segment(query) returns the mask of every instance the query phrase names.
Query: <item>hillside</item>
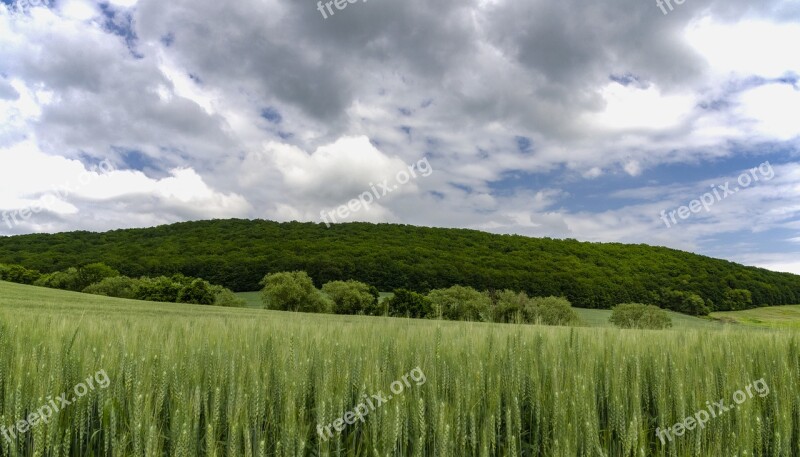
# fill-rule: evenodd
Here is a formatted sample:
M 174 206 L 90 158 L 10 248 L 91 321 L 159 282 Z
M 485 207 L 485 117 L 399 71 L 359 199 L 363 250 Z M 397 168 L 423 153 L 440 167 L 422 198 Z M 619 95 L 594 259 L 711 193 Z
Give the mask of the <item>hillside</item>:
M 104 233 L 75 232 L 55 234 L 37 234 L 0 238 L 0 263 L 19 264 L 45 272 L 101 261 L 130 276 L 170 274 L 177 272 L 203 278 L 239 291 L 256 290 L 265 273 L 292 270 L 306 270 L 318 284 L 337 279 L 356 279 L 388 291 L 399 287 L 422 290 L 460 284 L 482 289 L 516 289 L 539 295 L 564 295 L 576 306 L 587 308 L 607 308 L 621 302 L 650 301 L 653 293 L 665 288 L 696 293 L 712 303 L 712 310 L 725 310 L 725 293 L 733 288 L 749 290 L 757 307 L 800 303 L 800 276 L 773 272 L 667 248 L 613 243 L 595 243 L 493 234 L 469 230 L 416 227 L 404 225 L 356 223 L 331 226 L 309 223 L 281 223 L 259 220 L 216 220 L 173 224 L 153 228 L 117 230 Z

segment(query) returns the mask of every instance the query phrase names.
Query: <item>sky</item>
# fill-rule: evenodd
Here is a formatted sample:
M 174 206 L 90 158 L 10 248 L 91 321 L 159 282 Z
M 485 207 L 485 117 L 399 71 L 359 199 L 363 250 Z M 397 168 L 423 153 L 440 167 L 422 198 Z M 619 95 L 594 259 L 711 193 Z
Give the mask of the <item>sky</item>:
M 603 2 L 522 0 L 340 0 L 329 5 L 308 0 L 169 0 L 0 0 L 0 235 L 145 227 L 190 220 L 239 218 L 330 223 L 362 221 L 478 229 L 491 232 L 665 246 L 800 275 L 800 7 L 800 1 L 753 0 L 616 0 Z

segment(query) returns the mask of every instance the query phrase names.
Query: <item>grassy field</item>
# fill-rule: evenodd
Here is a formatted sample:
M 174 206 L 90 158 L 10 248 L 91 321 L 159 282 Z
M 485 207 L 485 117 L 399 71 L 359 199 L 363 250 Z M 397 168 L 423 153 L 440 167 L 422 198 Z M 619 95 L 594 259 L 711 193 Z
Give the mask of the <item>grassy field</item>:
M 0 426 L 11 427 L 65 392 L 70 394 L 96 372 L 107 373 L 107 388 L 96 386 L 48 419 L 10 441 L 0 437 L 0 455 L 27 456 L 318 456 L 334 455 L 351 456 L 796 456 L 800 454 L 800 335 L 790 331 L 677 329 L 655 332 L 592 328 L 562 328 L 302 314 L 130 301 L 0 283 Z M 662 443 L 655 433 L 721 400 L 732 407 L 736 392 L 761 379 L 770 388 L 767 395 L 757 395 L 695 429 Z M 323 440 L 318 429 L 345 417 L 378 396 L 364 418 Z
M 258 291 L 254 292 L 244 292 L 236 293 L 237 297 L 244 299 L 246 302 L 246 307 L 253 309 L 262 309 L 264 306 L 261 296 L 261 292 Z
M 764 328 L 777 328 L 800 329 L 800 305 L 782 306 L 759 308 L 742 311 L 712 313 L 711 317 L 720 321 Z

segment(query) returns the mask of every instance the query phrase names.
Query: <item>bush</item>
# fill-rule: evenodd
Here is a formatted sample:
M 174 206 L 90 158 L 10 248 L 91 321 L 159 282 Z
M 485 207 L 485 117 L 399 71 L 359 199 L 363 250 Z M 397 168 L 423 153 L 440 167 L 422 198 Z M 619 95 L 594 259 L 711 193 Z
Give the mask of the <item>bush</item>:
M 314 286 L 313 282 L 306 272 L 302 271 L 284 272 L 266 275 L 260 283 L 263 287 L 262 292 L 262 299 L 267 309 L 300 312 L 320 313 L 331 312 L 333 305 L 330 299 L 325 296 Z
M 743 310 L 752 307 L 753 301 L 752 294 L 749 290 L 739 289 L 730 289 L 725 292 L 723 303 L 724 310 Z
M 246 307 L 246 300 L 240 298 L 231 290 L 222 286 L 214 285 L 211 287 L 215 297 L 214 304 L 215 306 L 230 307 Z
M 184 285 L 170 278 L 162 276 L 155 278 L 150 278 L 146 277 L 140 278 L 138 286 L 136 289 L 136 299 L 149 301 L 162 302 L 177 302 L 179 294 L 183 290 Z
M 404 289 L 396 289 L 393 293 L 393 297 L 385 301 L 386 308 L 389 315 L 396 317 L 423 318 L 434 317 L 431 303 L 424 295 Z
M 0 280 L 5 281 L 29 285 L 33 284 L 41 277 L 41 273 L 35 270 L 31 270 L 18 265 L 4 265 L 0 264 Z
M 691 292 L 667 289 L 663 289 L 657 296 L 657 303 L 659 307 L 681 313 L 697 316 L 704 316 L 709 314 L 711 310 L 700 296 Z
M 76 283 L 77 290 L 82 290 L 91 285 L 99 282 L 107 278 L 117 277 L 121 274 L 116 270 L 102 263 L 91 263 L 78 268 Z
M 178 294 L 177 301 L 178 303 L 182 303 L 206 305 L 210 305 L 214 304 L 216 297 L 210 285 L 207 281 L 200 279 L 194 279 L 187 285 L 182 288 Z
M 59 271 L 42 275 L 39 279 L 34 282 L 34 285 L 44 287 L 64 290 L 79 291 L 83 289 L 79 287 L 80 284 L 78 278 L 79 273 L 77 268 L 72 267 L 63 271 Z
M 618 327 L 629 329 L 635 328 L 640 329 L 664 329 L 672 326 L 671 319 L 665 310 L 653 305 L 647 305 L 635 303 L 621 304 L 613 308 L 610 322 Z
M 525 315 L 525 309 L 530 303 L 530 299 L 526 293 L 522 292 L 517 292 L 510 290 L 503 290 L 495 295 L 494 299 L 494 303 L 492 311 L 492 321 L 500 323 L 522 323 L 527 322 Z
M 33 284 L 39 286 L 74 291 L 82 291 L 91 285 L 99 282 L 106 278 L 119 276 L 119 272 L 108 266 L 102 263 L 93 263 L 78 268 L 72 267 L 65 270 L 43 275 Z
M 486 292 L 480 292 L 470 287 L 454 286 L 447 289 L 437 289 L 430 292 L 427 296 L 433 308 L 434 316 L 450 320 L 475 321 L 491 321 L 491 300 Z
M 529 315 L 533 320 L 528 322 L 534 322 L 542 325 L 563 326 L 577 325 L 581 322 L 579 317 L 567 299 L 562 297 L 552 297 L 535 297 L 530 300 Z M 533 310 L 534 315 L 530 316 L 530 310 Z
M 332 300 L 333 304 L 333 312 L 337 314 L 346 314 L 350 315 L 359 314 L 370 314 L 376 306 L 378 299 L 375 288 L 361 282 L 351 280 L 349 281 L 333 281 L 325 284 L 322 288 L 322 292 Z
M 137 297 L 137 290 L 141 281 L 137 279 L 130 278 L 126 276 L 118 276 L 103 279 L 99 282 L 86 287 L 82 292 L 86 293 L 111 297 L 134 299 Z

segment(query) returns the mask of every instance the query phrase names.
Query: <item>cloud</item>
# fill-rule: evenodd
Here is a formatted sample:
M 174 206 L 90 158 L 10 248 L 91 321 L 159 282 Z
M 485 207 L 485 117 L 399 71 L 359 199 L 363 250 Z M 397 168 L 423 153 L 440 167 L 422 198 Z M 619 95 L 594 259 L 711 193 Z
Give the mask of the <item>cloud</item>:
M 724 246 L 726 236 L 771 243 L 771 231 L 786 231 L 781 240 L 797 236 L 795 161 L 800 146 L 798 80 L 800 61 L 789 45 L 800 38 L 800 8 L 790 1 L 691 0 L 665 17 L 654 3 L 626 0 L 611 3 L 450 0 L 358 3 L 324 20 L 311 2 L 241 1 L 70 0 L 22 11 L 0 3 L 0 175 L 0 211 L 31 203 L 53 183 L 71 180 L 105 158 L 117 167 L 110 182 L 97 181 L 16 232 L 97 229 L 226 216 L 318 220 L 320 212 L 344 203 L 425 156 L 437 171 L 425 180 L 416 180 L 355 218 L 606 241 L 648 242 L 732 257 L 742 254 Z M 678 228 L 660 230 L 658 212 L 695 198 L 704 186 L 765 157 L 777 160 L 775 181 L 748 190 Z
M 0 229 L 7 233 L 22 233 L 30 231 L 59 230 L 66 227 L 94 228 L 91 222 L 103 220 L 102 225 L 111 229 L 114 225 L 131 226 L 129 215 L 135 215 L 137 224 L 152 225 L 189 219 L 242 217 L 252 210 L 246 199 L 239 195 L 222 193 L 210 188 L 193 169 L 175 169 L 170 171 L 170 176 L 162 179 L 151 179 L 139 171 L 117 170 L 110 161 L 88 166 L 77 160 L 43 154 L 32 142 L 24 142 L 0 150 L 0 160 L 4 165 L 0 170 L 0 180 L 4 185 L 0 190 L 0 210 L 13 214 L 11 226 L 2 225 Z M 21 216 L 22 212 L 33 209 L 34 215 L 27 217 Z M 95 219 L 87 222 L 86 217 Z M 99 209 L 101 214 L 93 213 Z

